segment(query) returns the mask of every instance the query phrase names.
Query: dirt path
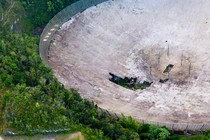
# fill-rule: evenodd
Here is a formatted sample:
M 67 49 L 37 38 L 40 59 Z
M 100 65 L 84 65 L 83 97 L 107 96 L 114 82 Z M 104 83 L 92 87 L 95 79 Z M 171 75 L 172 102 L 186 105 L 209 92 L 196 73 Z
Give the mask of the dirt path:
M 10 4 L 9 8 L 6 13 L 6 18 L 3 24 L 4 25 L 6 25 L 9 19 L 9 15 L 11 10 L 14 6 L 15 5 L 15 1 L 13 0 L 11 0 L 11 4 Z
M 44 135 L 40 135 L 30 136 L 32 137 L 28 136 L 22 136 L 6 137 L 0 137 L 0 140 L 69 140 L 74 139 L 81 140 L 85 140 L 83 134 L 82 136 L 81 132 L 74 132 L 76 133 L 68 134 L 58 134 Z

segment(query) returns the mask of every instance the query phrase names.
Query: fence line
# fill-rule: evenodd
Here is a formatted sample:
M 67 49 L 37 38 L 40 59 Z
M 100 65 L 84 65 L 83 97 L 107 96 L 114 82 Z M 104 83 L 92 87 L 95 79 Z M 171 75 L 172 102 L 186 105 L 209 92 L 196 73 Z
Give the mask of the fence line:
M 83 11 L 92 6 L 96 6 L 96 5 L 106 1 L 109 1 L 107 0 L 80 0 L 76 2 L 67 7 L 61 11 L 51 19 L 44 29 L 42 33 L 40 38 L 39 49 L 40 56 L 46 65 L 49 66 L 48 58 L 49 56 L 49 47 L 54 35 L 59 29 L 62 25 L 64 23 L 69 20 L 75 15 Z M 158 122 L 146 120 L 135 118 L 137 121 L 143 124 L 147 123 L 150 124 L 154 124 L 160 126 L 164 126 L 172 130 L 177 131 L 175 130 L 187 131 L 191 131 L 202 132 L 210 129 L 210 124 L 198 124 L 178 123 Z M 120 118 L 122 117 L 122 114 L 108 110 L 100 108 L 101 110 L 106 112 L 110 115 Z
M 132 117 L 142 124 L 152 124 L 156 125 L 160 127 L 166 127 L 170 130 L 175 131 L 183 131 L 193 133 L 198 133 L 203 132 L 210 129 L 210 124 L 208 123 L 205 124 L 201 123 L 194 123 L 196 124 L 190 123 L 179 123 L 163 122 L 151 121 L 143 119 L 138 119 L 140 118 Z M 123 117 L 124 116 L 120 113 L 114 112 L 110 110 L 108 110 L 98 107 L 100 111 L 106 112 L 108 114 L 117 118 L 118 119 Z

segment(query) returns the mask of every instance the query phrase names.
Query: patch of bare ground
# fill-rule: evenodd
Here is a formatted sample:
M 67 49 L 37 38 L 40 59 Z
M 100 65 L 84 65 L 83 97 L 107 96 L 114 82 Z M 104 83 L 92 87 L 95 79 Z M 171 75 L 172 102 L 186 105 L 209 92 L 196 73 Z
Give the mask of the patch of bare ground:
M 85 140 L 85 139 L 81 132 L 74 132 L 76 133 L 68 134 L 55 134 L 43 135 L 27 136 L 19 136 L 7 137 L 3 136 L 5 137 L 0 137 L 0 140 Z

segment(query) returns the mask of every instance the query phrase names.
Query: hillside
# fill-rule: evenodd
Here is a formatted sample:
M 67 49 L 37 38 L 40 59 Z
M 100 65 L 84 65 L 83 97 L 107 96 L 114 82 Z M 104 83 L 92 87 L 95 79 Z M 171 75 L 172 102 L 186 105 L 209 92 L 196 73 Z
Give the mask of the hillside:
M 165 128 L 146 124 L 141 124 L 131 117 L 122 117 L 120 119 L 110 115 L 106 112 L 102 111 L 92 102 L 82 98 L 76 89 L 65 89 L 63 85 L 53 76 L 53 72 L 51 68 L 45 66 L 39 56 L 38 48 L 39 46 L 39 36 L 35 33 L 44 27 L 49 20 L 59 11 L 74 1 L 62 0 L 53 1 L 49 0 L 44 0 L 40 1 L 36 0 L 18 0 L 16 1 L 4 0 L 0 2 L 0 10 L 3 15 L 3 17 L 0 23 L 0 61 L 0 111 L 0 129 L 2 135 L 31 135 L 40 134 L 81 132 L 85 139 L 96 140 L 109 140 L 114 139 L 123 140 L 158 139 L 162 140 L 167 139 L 206 139 L 210 138 L 208 131 L 203 135 L 197 135 L 191 138 L 184 138 L 180 136 L 176 136 L 171 132 Z
M 23 20 L 25 16 L 25 11 L 21 3 L 22 2 L 11 0 L 2 0 L 0 3 L 0 14 L 1 12 L 0 19 L 0 25 L 12 31 L 21 32 L 23 32 L 26 25 L 23 21 Z

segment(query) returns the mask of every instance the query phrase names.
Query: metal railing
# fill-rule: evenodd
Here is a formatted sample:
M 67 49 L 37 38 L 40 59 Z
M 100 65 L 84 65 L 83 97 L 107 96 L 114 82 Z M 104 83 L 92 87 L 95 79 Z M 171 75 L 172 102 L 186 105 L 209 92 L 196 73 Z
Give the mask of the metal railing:
M 43 31 L 41 35 L 39 46 L 39 52 L 41 57 L 46 65 L 49 66 L 48 60 L 49 54 L 49 47 L 54 35 L 59 29 L 62 25 L 64 23 L 69 20 L 75 15 L 78 13 L 79 13 L 92 6 L 94 6 L 103 2 L 107 1 L 109 0 L 80 0 L 76 2 L 67 7 L 53 17 L 46 26 Z M 177 123 L 157 122 L 145 120 L 138 119 L 138 117 L 134 117 L 135 119 L 141 123 L 145 124 L 146 123 L 150 124 L 154 124 L 158 126 L 164 126 L 172 130 L 192 131 L 201 132 L 205 131 L 210 129 L 210 124 L 202 124 L 182 123 Z M 104 111 L 111 115 L 119 118 L 123 116 L 119 113 L 114 112 L 104 109 L 100 109 Z

